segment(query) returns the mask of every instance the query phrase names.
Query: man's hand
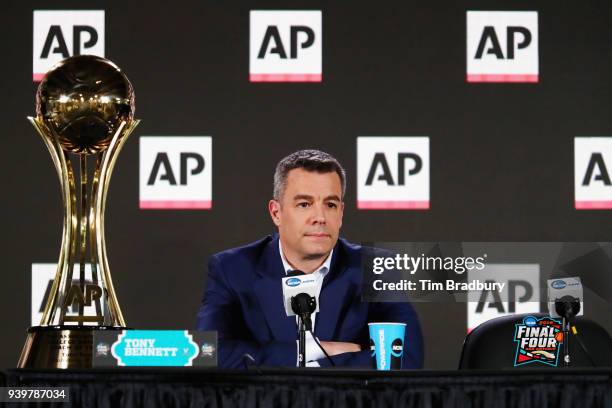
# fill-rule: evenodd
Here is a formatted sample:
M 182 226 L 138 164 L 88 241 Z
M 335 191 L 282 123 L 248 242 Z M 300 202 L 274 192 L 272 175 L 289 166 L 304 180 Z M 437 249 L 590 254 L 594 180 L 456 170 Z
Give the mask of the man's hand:
M 341 342 L 321 341 L 320 343 L 327 353 L 331 356 L 349 352 L 357 352 L 361 351 L 361 346 L 357 344 L 353 343 L 345 342 Z

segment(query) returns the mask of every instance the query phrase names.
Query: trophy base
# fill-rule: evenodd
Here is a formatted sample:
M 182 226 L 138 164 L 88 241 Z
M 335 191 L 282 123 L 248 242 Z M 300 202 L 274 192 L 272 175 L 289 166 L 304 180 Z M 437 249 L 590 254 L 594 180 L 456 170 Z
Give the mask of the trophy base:
M 54 369 L 92 368 L 92 354 L 93 336 L 96 331 L 111 330 L 126 330 L 122 327 L 100 326 L 37 326 L 28 328 L 28 334 L 17 368 Z

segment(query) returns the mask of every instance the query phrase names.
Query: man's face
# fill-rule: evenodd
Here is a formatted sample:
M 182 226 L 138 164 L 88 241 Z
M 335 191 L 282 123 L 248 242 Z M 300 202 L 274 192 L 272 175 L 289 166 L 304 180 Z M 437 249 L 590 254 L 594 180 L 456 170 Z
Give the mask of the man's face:
M 326 256 L 336 244 L 342 222 L 344 204 L 342 200 L 342 190 L 340 176 L 335 172 L 321 173 L 308 171 L 298 168 L 288 172 L 285 188 L 280 201 L 272 200 L 268 203 L 271 217 L 278 228 L 284 252 L 288 258 L 297 257 L 302 260 L 320 258 Z

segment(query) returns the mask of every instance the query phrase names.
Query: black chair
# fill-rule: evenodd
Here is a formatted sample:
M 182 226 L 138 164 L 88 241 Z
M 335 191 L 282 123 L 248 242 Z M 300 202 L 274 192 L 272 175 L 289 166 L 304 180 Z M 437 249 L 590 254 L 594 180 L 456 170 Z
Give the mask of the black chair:
M 520 341 L 514 341 L 520 324 L 522 333 L 526 333 L 524 327 L 532 325 L 540 319 L 545 318 L 549 319 L 546 314 L 528 314 L 512 315 L 492 319 L 480 325 L 466 336 L 458 369 L 556 368 L 563 367 L 563 343 L 559 345 L 558 355 L 554 360 L 550 349 L 547 351 L 537 350 L 531 353 L 519 348 Z M 570 334 L 570 352 L 571 360 L 570 367 L 612 367 L 612 340 L 606 330 L 596 323 L 584 317 L 577 317 L 574 325 L 577 330 L 577 334 Z M 544 338 L 541 344 L 545 344 L 548 339 Z M 532 339 L 535 344 L 540 339 Z

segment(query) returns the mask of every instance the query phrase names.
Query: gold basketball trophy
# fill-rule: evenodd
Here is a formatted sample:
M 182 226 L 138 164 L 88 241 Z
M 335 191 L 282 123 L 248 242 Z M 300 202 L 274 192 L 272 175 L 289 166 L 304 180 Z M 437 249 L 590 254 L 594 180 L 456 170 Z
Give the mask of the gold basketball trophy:
M 54 280 L 39 326 L 31 327 L 18 364 L 18 368 L 91 368 L 93 333 L 99 330 L 121 330 L 127 328 L 113 287 L 106 252 L 104 225 L 104 215 L 109 182 L 119 152 L 139 121 L 134 119 L 134 91 L 127 77 L 114 63 L 98 56 L 75 56 L 62 61 L 48 72 L 39 85 L 36 98 L 36 118 L 28 117 L 42 138 L 50 153 L 60 181 L 64 212 L 63 232 L 60 255 Z

